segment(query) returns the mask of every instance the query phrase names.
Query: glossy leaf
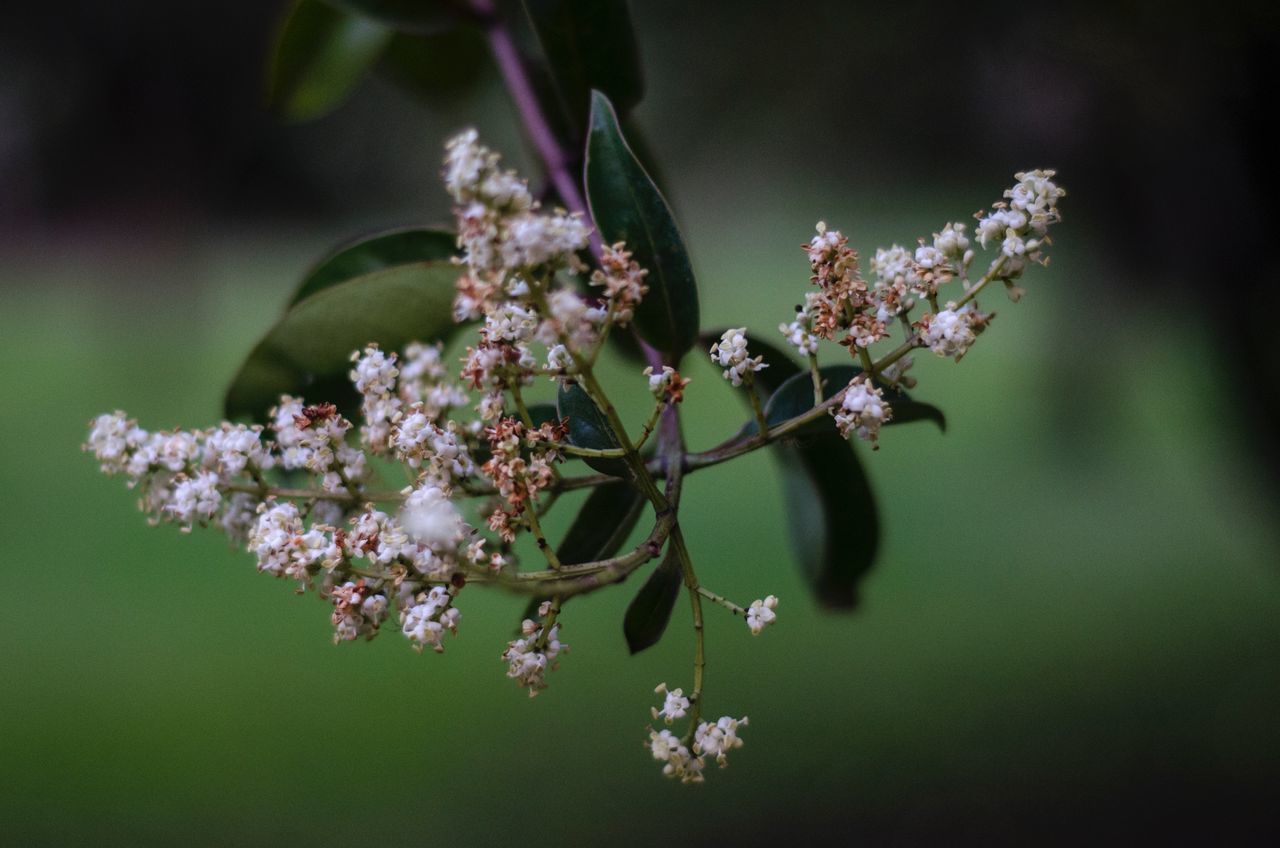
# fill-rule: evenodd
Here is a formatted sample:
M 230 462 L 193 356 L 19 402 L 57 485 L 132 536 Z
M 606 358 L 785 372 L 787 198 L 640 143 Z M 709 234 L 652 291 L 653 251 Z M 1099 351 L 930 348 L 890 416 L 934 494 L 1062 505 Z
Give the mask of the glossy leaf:
M 831 608 L 853 609 L 858 603 L 858 582 L 873 566 L 879 543 L 879 525 L 874 497 L 867 477 L 852 447 L 833 430 L 795 444 L 785 444 L 774 447 L 784 485 L 784 495 L 791 539 L 802 571 L 819 602 Z
M 350 368 L 349 353 L 373 342 L 393 351 L 414 340 L 428 342 L 447 339 L 456 327 L 452 320 L 452 306 L 458 269 L 445 259 L 391 267 L 334 284 L 295 303 L 257 345 L 228 390 L 225 404 L 227 417 L 261 417 L 283 392 L 303 396 L 309 400 L 338 402 L 333 393 L 344 385 Z
M 621 447 L 604 414 L 586 392 L 577 383 L 560 387 L 557 398 L 557 408 L 561 418 L 568 418 L 569 442 L 578 447 L 596 450 L 609 450 Z M 627 464 L 620 458 L 584 457 L 584 461 L 596 471 L 621 477 L 627 474 Z
M 456 253 L 456 235 L 442 230 L 414 228 L 391 231 L 363 239 L 339 249 L 321 261 L 307 274 L 291 300 L 293 304 L 321 290 L 356 277 L 398 266 L 437 260 L 447 260 Z
M 641 516 L 646 501 L 643 495 L 629 483 L 621 481 L 595 487 L 571 525 L 557 551 L 559 559 L 565 564 L 579 564 L 612 557 L 619 551 Z
M 309 120 L 328 114 L 342 103 L 376 61 L 389 41 L 392 31 L 381 24 L 345 13 L 318 0 L 300 0 L 291 11 L 279 35 L 269 76 L 269 102 L 274 111 L 291 120 Z
M 591 90 L 598 90 L 608 97 L 623 117 L 642 99 L 643 81 L 639 52 L 626 0 L 524 0 L 524 5 L 566 113 L 580 135 L 586 127 L 591 106 Z
M 668 625 L 683 579 L 678 557 L 670 548 L 661 563 L 651 574 L 626 611 L 623 624 L 625 637 L 632 655 L 657 643 Z
M 330 5 L 350 13 L 405 32 L 422 33 L 432 33 L 457 25 L 468 14 L 464 5 L 450 0 L 326 0 Z
M 699 326 L 698 297 L 694 275 L 676 224 L 666 201 L 633 154 L 621 132 L 615 111 L 606 96 L 597 91 L 592 93 L 592 108 L 585 169 L 587 197 L 596 226 L 606 244 L 624 240 L 639 264 L 650 271 L 646 279 L 649 290 L 635 312 L 634 325 L 641 338 L 664 354 L 666 361 L 675 364 L 697 339 Z

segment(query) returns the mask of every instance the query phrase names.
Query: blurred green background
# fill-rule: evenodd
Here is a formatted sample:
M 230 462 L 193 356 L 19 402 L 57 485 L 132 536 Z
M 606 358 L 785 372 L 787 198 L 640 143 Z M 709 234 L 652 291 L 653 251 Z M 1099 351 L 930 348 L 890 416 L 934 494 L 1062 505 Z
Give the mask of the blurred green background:
M 700 788 L 667 783 L 642 746 L 654 684 L 688 685 L 692 658 L 685 603 L 660 646 L 630 658 L 619 625 L 636 581 L 570 606 L 563 637 L 573 647 L 543 695 L 531 701 L 506 678 L 498 658 L 523 601 L 477 590 L 463 596 L 464 625 L 443 656 L 418 656 L 393 632 L 369 644 L 331 645 L 326 606 L 262 576 L 216 533 L 147 527 L 120 480 L 103 478 L 79 448 L 90 416 L 121 407 L 152 429 L 216 422 L 222 389 L 307 265 L 336 241 L 388 225 L 444 220 L 448 205 L 434 175 L 443 138 L 468 122 L 526 166 L 505 96 L 490 73 L 424 106 L 375 78 L 339 113 L 309 126 L 281 126 L 261 109 L 258 74 L 279 7 L 170 9 L 128 2 L 110 14 L 84 3 L 57 25 L 48 11 L 26 10 L 0 35 L 0 221 L 0 381 L 8 401 L 0 466 L 7 540 L 0 719 L 0 842 L 7 844 L 630 844 L 800 841 L 1002 843 L 1276 837 L 1280 760 L 1280 611 L 1273 434 L 1274 353 L 1252 344 L 1269 272 L 1233 275 L 1270 218 L 1248 63 L 1275 41 L 1274 20 L 1246 3 L 1212 25 L 1136 3 L 1101 18 L 942 13 L 830 3 L 785 13 L 769 4 L 634 4 L 649 86 L 637 117 L 662 167 L 702 284 L 704 324 L 773 330 L 808 284 L 801 244 L 819 217 L 844 230 L 864 255 L 987 207 L 1017 168 L 1057 165 L 1069 191 L 1050 269 L 1029 275 L 1021 304 L 990 298 L 1000 318 L 961 365 L 919 356 L 917 395 L 947 410 L 948 433 L 919 424 L 886 430 L 880 452 L 862 453 L 880 498 L 886 539 L 856 615 L 825 615 L 810 600 L 791 563 L 772 460 L 763 454 L 695 475 L 687 483 L 686 535 L 706 585 L 734 599 L 781 596 L 779 625 L 751 640 L 739 621 L 709 610 L 708 710 L 750 716 L 744 747 Z M 687 409 L 689 441 L 704 448 L 738 427 L 738 404 L 708 363 L 695 364 Z M 1237 241 L 1220 256 L 1214 221 L 1192 218 L 1216 185 Z M 1213 72 L 1161 61 L 1173 47 L 1233 61 Z M 624 402 L 638 421 L 644 398 Z

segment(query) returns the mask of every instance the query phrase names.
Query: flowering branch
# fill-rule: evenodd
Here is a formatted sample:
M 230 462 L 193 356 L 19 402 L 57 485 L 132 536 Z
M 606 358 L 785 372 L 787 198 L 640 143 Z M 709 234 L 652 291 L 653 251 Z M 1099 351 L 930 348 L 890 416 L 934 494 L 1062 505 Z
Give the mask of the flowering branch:
M 663 635 L 682 587 L 690 602 L 693 670 L 689 694 L 661 683 L 647 745 L 667 776 L 700 783 L 709 758 L 723 766 L 747 718 L 703 719 L 707 698 L 704 599 L 740 618 L 754 636 L 776 621 L 777 598 L 770 594 L 743 607 L 702 585 L 679 516 L 685 476 L 785 440 L 831 452 L 800 455 L 807 471 L 853 467 L 837 484 L 848 491 L 860 472 L 844 439 L 855 436 L 877 447 L 882 427 L 924 415 L 902 389 L 914 387 L 911 352 L 924 349 L 959 361 L 994 317 L 978 310 L 978 297 L 997 279 L 1017 298 L 1016 281 L 1044 256 L 1062 192 L 1050 171 L 1026 171 L 973 229 L 977 246 L 999 248 L 984 274 L 971 284 L 968 272 L 977 255 L 964 224 L 949 223 L 912 251 L 896 245 L 875 251 L 868 283 L 845 236 L 821 223 L 805 246 L 812 286 L 791 321 L 778 326 L 803 365 L 738 328 L 726 329 L 706 351 L 730 385 L 744 390 L 752 418 L 742 433 L 702 452 L 688 451 L 679 417 L 690 382 L 676 370 L 698 333 L 696 287 L 671 211 L 624 140 L 614 108 L 604 93 L 593 92 L 585 183 L 570 170 L 576 158 L 551 129 L 505 14 L 493 0 L 469 3 L 560 204 L 552 210 L 469 129 L 448 141 L 442 178 L 453 202 L 456 234 L 417 233 L 396 250 L 415 252 L 413 279 L 383 290 L 378 275 L 344 277 L 342 287 L 313 278 L 284 323 L 326 310 L 333 328 L 354 308 L 371 327 L 382 308 L 397 331 L 355 341 L 348 377 L 360 401 L 350 409 L 296 396 L 319 373 L 281 391 L 263 426 L 226 422 L 204 430 L 147 432 L 119 411 L 93 420 L 86 445 L 106 473 L 124 476 L 152 523 L 217 527 L 252 553 L 261 572 L 294 582 L 330 601 L 334 642 L 372 639 L 390 619 L 415 649 L 443 652 L 446 634 L 457 636 L 462 614 L 456 601 L 467 585 L 493 586 L 532 597 L 534 604 L 501 655 L 509 676 L 534 697 L 569 648 L 561 640 L 565 601 L 618 584 L 657 559 L 627 611 L 623 630 L 632 651 L 644 650 Z M 612 398 L 630 385 L 606 385 L 596 367 L 606 340 L 625 330 L 640 342 L 652 408 L 634 440 Z M 432 327 L 446 309 L 422 309 L 422 303 L 451 303 L 451 320 L 471 333 L 459 367 L 445 360 L 442 332 L 426 343 L 396 336 L 409 313 Z M 576 521 L 558 545 L 545 535 L 543 520 L 565 491 L 591 490 Z M 299 367 L 251 359 L 253 387 Z M 333 267 L 378 264 L 386 255 L 369 241 Z M 290 339 L 312 337 L 291 325 L 253 355 L 266 357 Z M 820 366 L 818 350 L 832 342 L 848 351 L 845 365 Z M 377 468 L 396 467 L 410 482 L 398 492 L 379 482 Z M 646 511 L 651 517 L 643 540 L 624 551 L 626 541 Z M 542 564 L 525 568 L 518 543 L 523 534 Z M 561 464 L 580 459 L 597 473 L 563 476 Z M 555 385 L 556 407 L 537 403 L 537 385 Z M 957 277 L 965 289 L 954 301 L 941 296 Z M 885 352 L 892 326 L 903 338 Z

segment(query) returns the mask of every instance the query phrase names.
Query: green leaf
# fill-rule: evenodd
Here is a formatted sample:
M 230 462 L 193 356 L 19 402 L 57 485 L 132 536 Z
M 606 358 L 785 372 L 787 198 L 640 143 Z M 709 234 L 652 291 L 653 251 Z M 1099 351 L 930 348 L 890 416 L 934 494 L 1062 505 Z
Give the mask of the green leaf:
M 593 88 L 606 95 L 624 118 L 643 97 L 643 80 L 639 52 L 626 0 L 524 0 L 524 5 L 566 113 L 581 137 L 588 120 Z
M 879 543 L 879 525 L 874 497 L 867 476 L 852 448 L 837 432 L 827 432 L 800 443 L 779 445 L 774 449 L 782 476 L 789 531 L 801 569 L 819 602 L 830 608 L 852 609 L 858 604 L 858 582 L 873 566 Z
M 335 392 L 351 392 L 346 382 L 351 352 L 373 342 L 393 351 L 414 340 L 429 342 L 447 339 L 457 327 L 452 320 L 452 306 L 458 269 L 445 259 L 390 267 L 333 284 L 295 303 L 255 347 L 226 394 L 225 407 L 228 418 L 259 417 L 285 393 L 306 396 L 309 400 L 338 402 Z
M 560 561 L 565 564 L 579 564 L 613 557 L 622 546 L 640 518 L 646 499 L 631 483 L 620 481 L 595 487 L 571 525 L 557 551 Z
M 657 643 L 668 625 L 683 579 L 678 557 L 670 548 L 664 558 L 629 605 L 624 618 L 623 629 L 631 653 L 635 654 Z
M 467 11 L 461 4 L 447 0 L 326 0 L 330 5 L 355 15 L 401 31 L 416 33 L 433 33 L 456 25 L 465 19 Z
M 600 450 L 616 449 L 621 447 L 604 414 L 581 386 L 574 384 L 560 387 L 557 397 L 557 408 L 561 418 L 568 418 L 569 438 L 570 443 L 581 448 Z M 584 461 L 592 468 L 603 473 L 621 477 L 628 474 L 627 464 L 620 458 L 583 457 Z
M 429 261 L 450 259 L 456 252 L 456 235 L 442 230 L 415 228 L 390 231 L 360 240 L 339 249 L 322 260 L 308 272 L 290 302 L 296 303 L 319 291 L 353 278 L 385 269 Z
M 271 108 L 290 120 L 311 120 L 332 112 L 345 100 L 382 52 L 391 37 L 391 30 L 369 20 L 349 15 L 317 0 L 299 0 L 287 18 L 279 35 L 269 76 L 269 103 Z
M 663 353 L 669 364 L 675 364 L 697 339 L 699 324 L 698 296 L 694 276 L 683 243 L 667 203 L 632 152 L 620 130 L 616 114 L 606 95 L 594 90 L 585 169 L 587 196 L 594 222 L 606 244 L 625 240 L 636 261 L 650 272 L 646 278 L 649 291 L 636 310 L 634 324 L 640 337 Z

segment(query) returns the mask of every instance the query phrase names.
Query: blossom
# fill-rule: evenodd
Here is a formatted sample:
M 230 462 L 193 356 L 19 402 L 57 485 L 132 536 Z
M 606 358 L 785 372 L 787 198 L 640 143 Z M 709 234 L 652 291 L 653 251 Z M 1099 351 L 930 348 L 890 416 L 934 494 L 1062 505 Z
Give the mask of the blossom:
M 922 343 L 939 356 L 961 359 L 975 341 L 977 336 L 990 320 L 991 316 L 982 314 L 970 303 L 959 308 L 953 303 L 948 303 L 946 308 L 933 315 L 925 314 L 917 325 Z
M 726 756 L 727 752 L 742 746 L 744 741 L 737 735 L 740 727 L 745 727 L 748 723 L 747 716 L 737 720 L 729 716 L 723 716 L 714 723 L 701 722 L 694 734 L 693 752 L 698 755 L 714 757 L 722 768 L 727 765 Z
M 559 624 L 553 625 L 548 633 L 544 645 L 540 645 L 541 637 L 545 625 L 526 619 L 521 627 L 525 637 L 510 641 L 501 657 L 508 665 L 507 676 L 528 690 L 530 698 L 535 697 L 547 684 L 545 678 L 547 671 L 556 668 L 554 661 L 560 652 L 569 649 L 558 640 Z
M 891 418 L 892 411 L 889 405 L 883 401 L 883 394 L 882 390 L 870 384 L 862 375 L 858 375 L 849 384 L 845 392 L 840 406 L 831 410 L 841 434 L 847 438 L 852 431 L 861 438 L 875 443 L 882 424 Z
M 686 715 L 691 703 L 680 688 L 668 691 L 664 682 L 655 688 L 655 693 L 665 695 L 664 705 L 661 710 L 651 707 L 651 714 L 655 720 L 662 717 L 666 724 L 670 725 L 676 720 Z
M 713 344 L 710 350 L 712 362 L 724 368 L 723 375 L 735 387 L 741 386 L 747 374 L 759 371 L 767 367 L 763 362 L 763 356 L 749 357 L 747 349 L 746 327 L 725 330 L 719 341 Z
M 772 594 L 762 600 L 758 599 L 752 602 L 746 612 L 746 621 L 752 635 L 759 635 L 765 627 L 773 623 L 776 619 L 775 610 L 778 604 L 778 598 Z
M 415 603 L 404 610 L 401 615 L 401 630 L 419 652 L 428 646 L 438 654 L 444 651 L 442 640 L 444 632 L 456 633 L 460 617 L 459 611 L 452 606 L 453 599 L 444 588 L 435 585 L 429 592 L 418 594 Z
M 649 391 L 654 394 L 657 399 L 666 403 L 673 404 L 682 402 L 685 389 L 692 380 L 683 377 L 673 367 L 664 365 L 657 371 L 651 366 L 645 368 L 643 373 L 648 379 Z
M 650 730 L 646 745 L 650 750 L 654 759 L 663 763 L 663 774 L 669 778 L 678 779 L 683 783 L 701 783 L 704 779 L 702 773 L 705 763 L 701 756 L 692 756 L 687 748 L 670 730 L 664 729 L 659 731 Z

